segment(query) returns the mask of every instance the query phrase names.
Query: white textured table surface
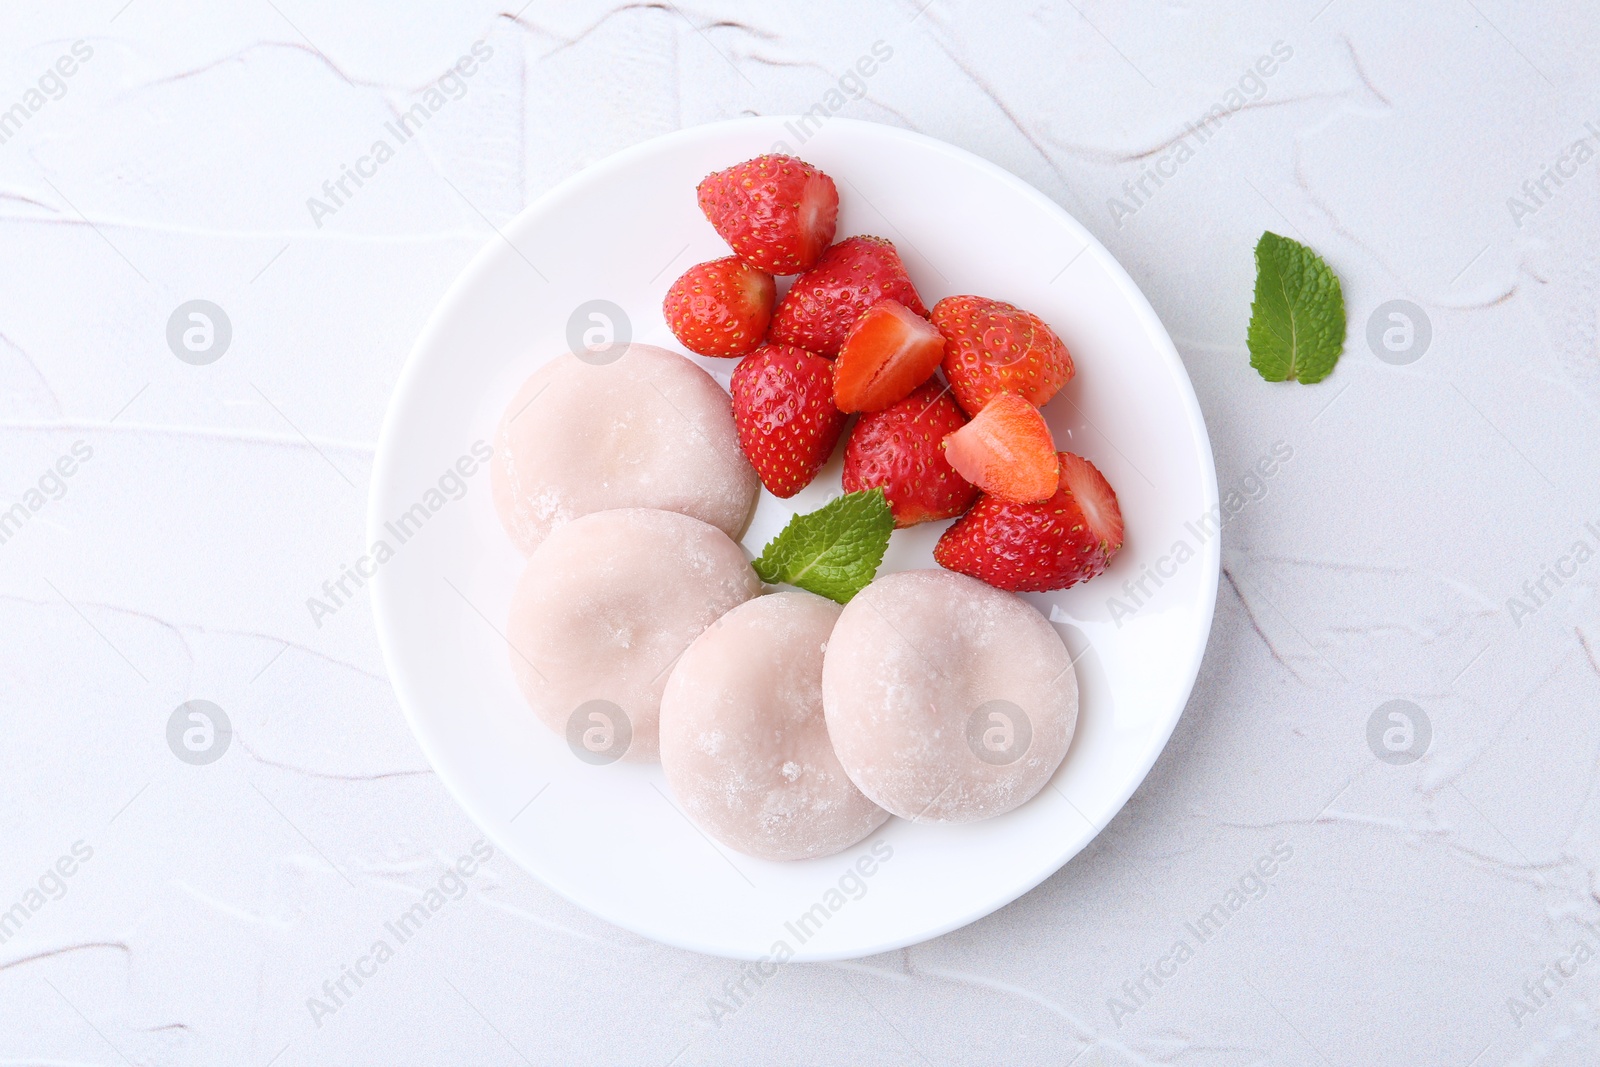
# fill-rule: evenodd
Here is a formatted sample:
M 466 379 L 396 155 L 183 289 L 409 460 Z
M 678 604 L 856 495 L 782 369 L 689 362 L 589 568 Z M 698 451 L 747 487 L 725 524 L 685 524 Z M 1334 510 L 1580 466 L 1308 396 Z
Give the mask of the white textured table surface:
M 487 2 L 109 1 L 6 4 L 0 25 L 0 512 L 19 502 L 0 549 L 0 1064 L 750 1064 L 1592 1065 L 1600 1051 L 1600 802 L 1592 795 L 1600 735 L 1597 273 L 1600 269 L 1600 7 L 1490 0 L 974 4 L 531 4 L 518 15 Z M 1009 909 L 937 941 L 857 963 L 786 967 L 774 976 L 652 944 L 591 919 L 497 856 L 459 881 L 444 874 L 480 837 L 425 765 L 387 685 L 365 596 L 316 624 L 305 602 L 361 552 L 365 489 L 384 405 L 413 338 L 448 282 L 505 219 L 582 165 L 664 131 L 731 116 L 801 112 L 823 111 L 905 126 L 966 146 L 1027 179 L 1080 218 L 1126 264 L 1176 338 L 1206 413 L 1222 486 L 1246 496 L 1226 530 L 1217 617 L 1196 691 L 1166 753 L 1126 809 L 1080 857 Z M 1243 349 L 1257 236 L 1267 228 L 1302 237 L 1340 270 L 1350 311 L 1350 343 L 1336 373 L 1316 387 L 1262 383 Z M 439 98 L 427 126 L 336 202 L 323 191 L 480 40 L 489 56 Z M 168 749 L 168 716 L 196 698 L 224 708 L 236 733 L 219 761 L 190 766 Z M 168 347 L 168 318 L 195 298 L 224 309 L 232 341 L 215 363 L 190 366 Z M 1411 700 L 1432 727 L 1420 760 L 1368 743 L 1371 717 L 1392 699 Z M 379 964 L 367 956 L 394 917 L 442 882 L 451 903 Z M 1412 349 L 1396 354 L 1406 323 L 1373 314 L 1392 299 L 1414 302 Z M 841 79 L 878 41 L 893 53 L 868 80 Z M 1276 446 L 1293 454 L 1270 479 L 1250 472 Z

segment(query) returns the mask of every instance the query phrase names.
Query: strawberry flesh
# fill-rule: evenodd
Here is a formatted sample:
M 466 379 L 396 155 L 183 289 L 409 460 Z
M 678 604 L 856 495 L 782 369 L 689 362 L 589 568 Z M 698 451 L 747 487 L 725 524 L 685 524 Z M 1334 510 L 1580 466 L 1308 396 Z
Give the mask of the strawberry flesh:
M 848 418 L 832 404 L 832 364 L 817 355 L 792 346 L 764 345 L 740 362 L 731 379 L 732 405 L 739 444 L 767 489 L 779 498 L 790 498 L 811 482 L 830 457 Z
M 870 307 L 854 322 L 834 362 L 834 392 L 836 405 L 845 412 L 880 411 L 908 395 L 932 376 L 942 359 L 945 341 L 935 326 L 894 299 L 886 299 Z
M 979 492 L 949 465 L 939 444 L 947 434 L 965 424 L 966 418 L 943 385 L 936 380 L 927 383 L 887 409 L 862 415 L 852 430 L 845 448 L 843 486 L 849 492 L 882 487 L 898 527 L 951 518 L 967 510 Z
M 1071 453 L 1060 453 L 1059 458 L 1061 467 L 1060 484 L 1070 493 L 1084 515 L 1089 531 L 1106 549 L 1106 561 L 1122 546 L 1124 537 L 1124 522 L 1115 492 L 1099 470 L 1085 458 Z
M 824 252 L 816 265 L 798 277 L 774 311 L 768 339 L 773 342 L 798 346 L 830 358 L 837 354 L 858 316 L 885 298 L 894 299 L 919 316 L 926 316 L 928 311 L 918 295 L 892 242 L 879 237 L 855 236 L 835 244 Z
M 1113 489 L 1087 459 L 1062 451 L 1057 492 L 1043 503 L 1019 504 L 986 494 L 942 535 L 934 550 L 935 560 L 945 568 L 975 577 L 999 588 L 1016 592 L 1064 589 L 1102 574 L 1123 543 L 1123 520 Z
M 1037 503 L 1047 500 L 1057 491 L 1059 469 L 1056 450 L 1049 428 L 1038 409 L 1016 394 L 1002 393 L 995 396 L 968 424 L 944 438 L 945 453 L 952 467 L 965 478 L 985 492 L 1016 503 Z
M 697 198 L 702 212 L 738 256 L 761 270 L 777 275 L 796 274 L 813 266 L 834 238 L 839 200 L 835 184 L 825 173 L 797 158 L 781 155 L 764 155 L 707 176 L 697 186 Z

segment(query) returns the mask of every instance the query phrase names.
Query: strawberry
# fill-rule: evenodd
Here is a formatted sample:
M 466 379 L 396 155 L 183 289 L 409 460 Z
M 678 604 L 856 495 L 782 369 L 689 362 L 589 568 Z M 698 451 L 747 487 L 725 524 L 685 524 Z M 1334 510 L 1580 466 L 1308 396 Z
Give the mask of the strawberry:
M 837 353 L 857 316 L 884 298 L 895 299 L 919 316 L 927 313 L 892 243 L 880 237 L 853 236 L 830 247 L 813 267 L 797 278 L 774 312 L 768 339 L 772 341 L 800 346 L 831 358 Z
M 950 296 L 936 303 L 931 319 L 947 340 L 942 367 L 960 404 L 970 414 L 976 414 L 998 392 L 1016 392 L 1040 408 L 1074 375 L 1074 365 L 1066 346 L 1048 325 L 1037 316 L 1004 302 L 975 296 Z
M 761 344 L 769 322 L 775 298 L 775 284 L 772 276 L 732 256 L 694 265 L 671 285 L 663 302 L 663 315 L 674 336 L 689 350 L 703 356 L 732 357 L 743 355 Z
M 1071 453 L 1061 452 L 1058 491 L 1044 503 L 1018 504 L 985 493 L 968 513 L 946 530 L 935 547 L 934 558 L 941 566 L 980 579 L 998 588 L 1014 591 L 1046 591 L 1066 588 L 1101 574 L 1123 543 L 1123 521 L 1114 491 L 1091 462 Z
M 944 348 L 943 336 L 927 320 L 892 298 L 874 304 L 853 322 L 834 363 L 834 401 L 841 411 L 878 411 L 902 399 L 931 377 L 940 364 Z
M 813 266 L 834 238 L 838 206 L 837 188 L 830 177 L 804 161 L 785 155 L 764 155 L 705 177 L 697 187 L 699 206 L 718 233 L 741 258 L 764 271 L 779 275 L 796 274 Z
M 965 426 L 949 434 L 943 441 L 946 456 L 954 470 L 988 494 L 1016 503 L 1036 503 L 1046 501 L 1057 491 L 1059 470 L 1056 449 L 1048 427 L 1038 408 L 1014 393 L 999 393 Z
M 817 355 L 795 347 L 769 344 L 759 348 L 739 363 L 731 378 L 732 403 L 739 443 L 767 489 L 779 498 L 788 498 L 807 486 L 830 457 L 848 418 L 833 405 L 831 363 Z
M 862 415 L 846 443 L 842 483 L 847 492 L 883 487 L 898 528 L 949 518 L 967 510 L 979 491 L 952 469 L 939 445 L 946 435 L 966 424 L 966 417 L 941 383 L 935 380 L 925 384 L 900 401 L 883 410 Z

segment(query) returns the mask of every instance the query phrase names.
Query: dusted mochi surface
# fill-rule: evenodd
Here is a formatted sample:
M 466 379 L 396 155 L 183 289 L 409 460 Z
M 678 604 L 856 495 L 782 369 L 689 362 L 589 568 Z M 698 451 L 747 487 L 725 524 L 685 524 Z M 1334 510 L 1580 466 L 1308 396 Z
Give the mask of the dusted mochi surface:
M 683 356 L 654 346 L 633 344 L 612 362 L 595 365 L 568 352 L 548 362 L 526 380 L 507 408 L 496 431 L 491 479 L 496 508 L 510 539 L 525 553 L 531 553 L 558 525 L 594 511 L 635 507 L 674 511 L 708 522 L 736 540 L 741 535 L 759 491 L 759 480 L 738 445 L 729 396 L 705 371 Z
M 822 706 L 822 673 L 825 648 L 842 608 L 831 601 L 807 592 L 782 592 L 753 599 L 731 610 L 698 637 L 673 670 L 660 705 L 660 756 L 666 781 L 689 816 L 716 839 L 745 854 L 776 861 L 828 856 L 855 844 L 887 820 L 889 814 L 867 799 L 845 774 L 829 739 Z
M 955 572 L 932 569 L 894 573 L 877 579 L 846 605 L 831 637 L 823 668 L 823 696 L 828 730 L 841 763 L 865 796 L 897 816 L 921 822 L 971 822 L 1010 811 L 1034 796 L 1048 781 L 1067 752 L 1077 717 L 1077 684 L 1070 656 L 1059 635 L 1038 611 L 1016 596 Z M 995 722 L 987 710 L 1002 700 L 1025 714 L 1032 738 L 1016 760 L 1002 765 L 979 758 L 972 735 L 982 738 Z
M 567 738 L 569 721 L 580 706 L 592 700 L 610 701 L 626 715 L 632 738 L 622 758 L 637 762 L 658 759 L 658 709 L 671 665 L 703 630 L 724 613 L 762 592 L 762 586 L 739 545 L 714 526 L 674 512 L 649 509 L 620 509 L 589 514 L 556 528 L 531 557 L 513 595 L 508 627 L 509 659 L 526 700 L 541 720 L 559 735 Z

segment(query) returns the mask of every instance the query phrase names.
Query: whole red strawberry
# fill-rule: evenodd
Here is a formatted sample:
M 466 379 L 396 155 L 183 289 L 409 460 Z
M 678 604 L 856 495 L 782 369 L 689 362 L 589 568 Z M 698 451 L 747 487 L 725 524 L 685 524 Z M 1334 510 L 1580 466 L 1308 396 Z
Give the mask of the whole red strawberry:
M 1113 489 L 1087 459 L 1061 451 L 1059 489 L 1047 502 L 1032 504 L 1013 503 L 986 494 L 939 538 L 933 556 L 941 566 L 982 580 L 1001 589 L 1013 591 L 1043 591 L 1063 589 L 1100 575 L 1123 544 L 1124 523 Z
M 949 518 L 967 510 L 979 492 L 950 466 L 940 445 L 946 435 L 964 426 L 967 420 L 944 386 L 934 379 L 883 410 L 862 415 L 847 441 L 842 482 L 846 492 L 883 487 L 898 528 Z
M 769 322 L 775 297 L 775 284 L 772 276 L 732 256 L 694 265 L 672 284 L 663 302 L 663 315 L 674 336 L 689 350 L 703 356 L 733 357 L 745 354 L 761 344 Z
M 705 177 L 697 187 L 699 207 L 719 234 L 742 259 L 767 272 L 782 275 L 799 273 L 813 265 L 834 238 L 839 198 L 833 180 L 805 161 L 782 155 L 764 155 Z
M 1041 318 L 1010 304 L 978 296 L 950 296 L 936 303 L 931 319 L 945 337 L 946 343 L 942 366 L 961 407 L 975 416 L 997 392 L 1015 392 L 1037 406 L 1045 404 L 1074 375 L 1074 365 L 1065 344 Z
M 832 403 L 832 363 L 812 353 L 788 345 L 763 345 L 740 362 L 731 379 L 732 403 L 739 443 L 767 489 L 779 498 L 789 498 L 809 484 L 831 455 L 848 417 Z
M 856 236 L 829 247 L 814 267 L 797 278 L 774 312 L 768 338 L 774 342 L 797 345 L 831 358 L 837 354 L 856 318 L 882 299 L 893 298 L 919 316 L 928 315 L 892 243 L 880 237 Z

